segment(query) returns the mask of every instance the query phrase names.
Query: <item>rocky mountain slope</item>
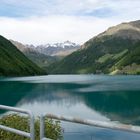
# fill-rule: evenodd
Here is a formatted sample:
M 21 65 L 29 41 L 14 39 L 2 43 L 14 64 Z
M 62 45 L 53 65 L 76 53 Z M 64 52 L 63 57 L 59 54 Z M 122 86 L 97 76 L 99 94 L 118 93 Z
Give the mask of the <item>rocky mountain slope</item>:
M 100 73 L 121 74 L 139 74 L 140 72 L 140 20 L 137 21 L 135 21 L 127 23 L 123 23 L 116 26 L 110 28 L 104 32 L 94 37 L 82 45 L 80 50 L 77 51 L 71 54 L 66 57 L 61 61 L 54 64 L 47 68 L 52 73 L 70 74 L 83 73 Z
M 20 76 L 27 75 L 25 76 L 30 75 L 42 75 L 47 73 L 31 61 L 22 53 L 8 40 L 5 38 L 1 36 L 0 37 L 0 76 Z
M 25 45 L 19 42 L 13 40 L 9 40 L 22 52 L 32 61 L 38 65 L 43 68 L 48 66 L 53 63 L 58 61 L 65 57 L 65 56 L 70 54 L 80 48 L 80 46 L 76 44 L 69 41 L 63 42 L 65 43 L 61 43 L 49 44 L 36 46 L 32 45 Z
M 28 57 L 28 58 L 39 66 L 41 67 L 45 67 L 55 62 L 56 62 L 57 58 L 52 56 L 49 56 L 39 52 L 40 51 L 36 50 L 35 46 L 32 45 L 28 46 L 30 45 L 25 45 L 21 43 L 16 41 L 10 40 L 12 43 L 13 44 L 22 52 L 23 52 L 26 57 Z
M 73 52 L 80 48 L 80 45 L 77 44 L 69 41 L 64 41 L 66 42 L 60 43 L 49 44 L 34 46 L 35 50 L 43 54 L 50 56 L 65 56 L 72 53 Z M 30 46 L 31 45 L 27 45 L 28 47 L 32 47 L 32 45 Z

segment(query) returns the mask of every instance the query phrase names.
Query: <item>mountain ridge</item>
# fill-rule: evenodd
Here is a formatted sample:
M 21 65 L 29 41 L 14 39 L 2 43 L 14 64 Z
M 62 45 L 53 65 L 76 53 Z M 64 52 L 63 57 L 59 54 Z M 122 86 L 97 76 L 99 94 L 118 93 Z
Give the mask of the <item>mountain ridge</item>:
M 70 54 L 80 48 L 80 45 L 77 44 L 69 41 L 68 40 L 62 43 L 47 44 L 43 45 L 39 45 L 35 46 L 35 48 L 37 51 L 46 55 L 53 56 L 61 56 L 62 53 L 62 56 L 66 56 L 66 55 Z
M 55 62 L 59 61 L 65 57 L 66 56 L 70 54 L 80 48 L 80 46 L 75 43 L 68 41 L 63 42 L 65 43 L 60 43 L 50 44 L 34 46 L 35 45 L 25 45 L 17 41 L 11 40 L 10 40 L 12 44 L 13 44 L 27 57 L 32 61 L 42 68 L 46 67 L 50 65 Z
M 123 23 L 112 27 L 92 38 L 83 44 L 79 50 L 67 56 L 61 61 L 52 65 L 52 66 L 48 67 L 48 71 L 51 71 L 51 73 L 56 74 L 71 74 L 92 73 L 98 73 L 125 74 L 139 74 L 140 72 L 140 62 L 139 58 L 140 54 L 140 20 L 136 21 L 135 21 L 127 23 Z M 133 58 L 133 61 L 130 60 Z M 135 65 L 135 70 L 134 68 Z

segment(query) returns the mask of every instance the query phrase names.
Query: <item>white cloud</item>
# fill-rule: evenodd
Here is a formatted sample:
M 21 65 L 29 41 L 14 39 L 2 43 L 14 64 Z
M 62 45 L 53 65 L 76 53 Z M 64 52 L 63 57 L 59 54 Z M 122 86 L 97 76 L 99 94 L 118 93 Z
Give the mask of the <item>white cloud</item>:
M 117 21 L 106 20 L 93 17 L 84 17 L 64 16 L 53 16 L 49 17 L 33 17 L 29 19 L 18 19 L 4 18 L 0 18 L 0 33 L 6 37 L 10 39 L 12 39 L 25 43 L 27 43 L 32 44 L 30 43 L 36 44 L 56 42 L 61 42 L 66 40 L 70 40 L 79 43 L 83 43 L 95 35 L 103 31 L 110 26 L 115 25 Z
M 109 27 L 119 23 L 134 20 L 138 20 L 140 16 L 140 0 L 99 0 L 26 0 L 22 1 L 16 0 L 1 0 L 0 9 L 2 6 L 6 6 L 6 8 L 10 8 L 14 7 L 14 10 L 10 10 L 6 9 L 7 15 L 4 15 L 4 18 L 0 17 L 0 34 L 10 39 L 13 39 L 24 43 L 35 44 L 46 43 L 57 42 L 61 42 L 66 40 L 70 40 L 78 43 L 82 43 L 86 41 L 92 37 L 103 31 Z M 14 16 L 14 13 L 21 13 L 23 17 L 21 18 Z M 10 18 L 11 15 L 14 17 Z

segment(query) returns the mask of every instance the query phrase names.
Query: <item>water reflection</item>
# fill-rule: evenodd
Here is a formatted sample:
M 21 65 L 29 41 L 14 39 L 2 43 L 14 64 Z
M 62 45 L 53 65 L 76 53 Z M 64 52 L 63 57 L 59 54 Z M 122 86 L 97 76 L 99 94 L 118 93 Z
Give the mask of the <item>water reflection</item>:
M 78 76 L 74 75 L 66 76 L 51 76 L 33 77 L 11 78 L 0 79 L 0 104 L 3 104 L 13 106 L 17 106 L 23 108 L 31 109 L 36 115 L 40 114 L 43 112 L 47 112 L 57 114 L 80 117 L 84 118 L 108 121 L 117 121 L 125 123 L 132 124 L 140 125 L 140 85 L 139 87 L 140 80 L 140 76 L 114 76 L 116 77 L 108 76 L 100 76 L 82 75 Z M 79 131 L 86 132 L 87 126 L 85 129 L 77 124 L 76 129 L 78 128 Z M 68 130 L 72 130 L 76 127 L 74 126 L 70 124 L 69 125 L 65 124 Z M 110 135 L 112 135 L 112 139 L 116 139 L 118 133 L 115 133 L 111 131 Z M 92 129 L 92 133 L 95 133 L 95 136 L 99 133 L 96 133 L 97 129 Z M 71 134 L 66 134 L 65 137 L 66 137 Z M 107 133 L 103 130 L 103 134 Z M 102 128 L 98 130 L 101 132 Z M 98 137 L 98 140 L 102 136 Z M 88 133 L 90 130 L 88 128 Z M 121 136 L 121 133 L 118 135 Z
M 111 120 L 140 125 L 140 117 L 139 119 L 140 111 L 140 100 L 139 102 L 140 96 L 140 85 L 139 87 L 140 80 L 139 76 L 114 76 L 116 77 L 108 76 L 91 76 L 87 75 L 77 76 L 74 75 L 70 76 L 63 76 L 57 75 L 59 76 L 50 76 L 30 77 L 14 78 L 2 79 L 0 82 L 0 92 L 1 90 L 0 99 L 0 103 L 8 105 L 24 107 L 29 108 L 31 107 L 33 111 L 37 114 L 47 111 L 48 112 L 55 112 L 59 114 L 72 115 L 82 116 L 86 118 L 94 118 L 93 116 L 98 112 L 103 118 L 107 118 Z M 101 117 L 94 117 L 99 118 Z

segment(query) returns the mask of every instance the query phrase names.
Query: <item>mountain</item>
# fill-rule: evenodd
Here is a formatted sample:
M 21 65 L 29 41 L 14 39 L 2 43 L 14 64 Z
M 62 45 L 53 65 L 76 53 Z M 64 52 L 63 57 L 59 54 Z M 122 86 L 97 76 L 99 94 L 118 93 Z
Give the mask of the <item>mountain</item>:
M 66 42 L 60 43 L 49 44 L 36 46 L 36 49 L 37 51 L 46 55 L 53 56 L 65 56 L 72 53 L 73 52 L 80 48 L 80 45 L 77 44 L 69 41 L 64 41 Z
M 56 62 L 60 61 L 61 59 L 75 51 L 80 48 L 80 45 L 78 45 L 69 41 L 65 41 L 64 43 L 60 43 L 50 44 L 36 46 L 32 45 L 25 45 L 19 42 L 12 40 L 10 40 L 12 43 L 13 44 L 22 52 L 23 52 L 26 57 L 27 57 L 32 61 L 42 68 L 47 67 L 53 63 Z
M 47 66 L 57 61 L 57 58 L 52 56 L 49 56 L 39 52 L 35 47 L 36 46 L 30 45 L 25 45 L 19 42 L 12 40 L 10 40 L 12 44 L 13 44 L 27 57 L 32 61 L 42 68 Z
M 116 26 L 110 28 L 104 32 L 94 37 L 83 44 L 80 49 L 67 56 L 62 60 L 61 61 L 49 66 L 47 70 L 51 72 L 49 73 L 64 74 L 75 74 L 88 73 L 92 73 L 123 74 L 140 74 L 140 24 L 140 20 L 136 21 L 135 21 L 127 23 L 123 23 Z
M 0 36 L 0 75 L 3 76 L 16 76 L 33 75 L 42 75 L 47 73 L 31 61 L 22 53 L 8 40 L 2 36 Z

